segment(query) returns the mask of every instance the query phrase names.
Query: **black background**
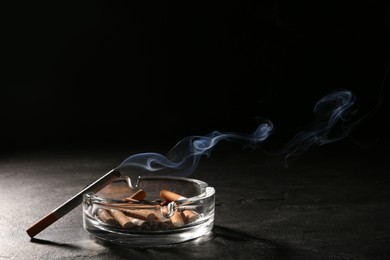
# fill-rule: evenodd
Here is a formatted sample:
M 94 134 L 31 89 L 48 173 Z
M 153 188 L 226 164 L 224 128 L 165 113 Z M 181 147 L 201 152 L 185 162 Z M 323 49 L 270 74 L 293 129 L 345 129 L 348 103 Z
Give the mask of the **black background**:
M 174 144 L 188 135 L 205 135 L 212 131 L 250 133 L 257 127 L 260 118 L 267 118 L 275 124 L 275 131 L 268 143 L 282 144 L 312 121 L 314 104 L 323 96 L 336 89 L 349 89 L 357 96 L 359 110 L 354 120 L 363 119 L 350 134 L 359 142 L 370 147 L 388 142 L 386 123 L 388 114 L 387 94 L 389 81 L 387 74 L 390 46 L 389 5 L 383 4 L 355 3 L 351 5 L 333 5 L 326 2 L 244 1 L 226 1 L 222 3 L 174 2 L 135 4 L 124 1 L 81 1 L 73 3 L 51 1 L 14 4 L 4 8 L 6 13 L 2 34 L 4 65 L 0 98 L 2 151 L 65 147 L 77 149 L 87 147 L 149 145 L 160 143 Z M 356 142 L 342 140 L 354 150 L 358 146 Z
M 12 259 L 84 258 L 103 259 L 260 259 L 383 259 L 389 259 L 390 208 L 389 147 L 388 124 L 389 112 L 390 14 L 389 3 L 309 1 L 180 1 L 168 1 L 137 3 L 133 1 L 85 1 L 72 2 L 48 1 L 8 2 L 2 6 L 0 113 L 0 196 L 1 256 Z M 274 123 L 274 132 L 262 146 L 260 151 L 277 151 L 300 131 L 310 129 L 316 102 L 329 93 L 339 89 L 347 89 L 355 93 L 357 113 L 347 122 L 355 125 L 344 139 L 320 147 L 315 146 L 291 165 L 292 156 L 282 163 L 254 153 L 244 153 L 231 142 L 221 143 L 208 164 L 203 162 L 190 177 L 206 181 L 216 190 L 215 225 L 211 234 L 192 242 L 167 247 L 131 249 L 126 246 L 96 245 L 82 227 L 81 211 L 74 210 L 30 241 L 24 231 L 32 224 L 133 153 L 144 152 L 165 152 L 183 138 L 192 135 L 205 135 L 215 130 L 222 132 L 252 133 L 264 117 Z M 147 173 L 129 169 L 130 175 Z M 338 124 L 333 135 L 343 129 Z M 13 212 L 24 212 L 15 218 Z

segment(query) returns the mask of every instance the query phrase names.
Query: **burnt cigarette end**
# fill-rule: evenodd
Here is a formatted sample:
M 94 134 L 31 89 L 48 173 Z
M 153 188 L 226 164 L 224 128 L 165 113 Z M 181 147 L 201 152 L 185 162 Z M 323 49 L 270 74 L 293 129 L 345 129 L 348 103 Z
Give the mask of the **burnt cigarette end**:
M 160 197 L 165 200 L 165 203 L 168 202 L 179 200 L 187 199 L 187 198 L 176 193 L 166 190 L 165 191 L 164 189 L 160 191 Z
M 112 209 L 111 208 L 110 213 L 115 220 L 122 226 L 122 228 L 126 229 L 130 229 L 134 227 L 134 225 L 130 219 L 120 211 L 118 210 Z
M 104 223 L 112 225 L 116 225 L 118 223 L 111 215 L 107 210 L 100 208 L 98 211 L 98 216 Z
M 149 222 L 153 221 L 157 219 L 157 217 L 154 211 L 155 210 L 138 209 L 136 210 L 127 210 L 125 211 L 128 216 L 139 219 L 144 220 Z

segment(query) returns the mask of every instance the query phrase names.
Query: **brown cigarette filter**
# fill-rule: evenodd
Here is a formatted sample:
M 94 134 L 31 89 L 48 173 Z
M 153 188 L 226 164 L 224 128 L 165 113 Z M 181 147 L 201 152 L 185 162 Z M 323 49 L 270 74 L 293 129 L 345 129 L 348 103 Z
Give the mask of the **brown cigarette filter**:
M 187 199 L 187 198 L 176 193 L 166 190 L 165 191 L 164 189 L 160 191 L 160 197 L 166 201 L 167 202 L 169 202 L 179 200 Z
M 55 209 L 52 212 L 41 219 L 27 230 L 28 235 L 32 238 L 40 232 L 68 213 L 82 203 L 84 195 L 90 192 L 96 192 L 102 189 L 106 186 L 110 184 L 112 181 L 121 176 L 120 172 L 114 169 L 113 169 L 101 177 L 97 180 L 87 186 L 82 190 L 71 198 Z
M 138 209 L 134 210 L 127 210 L 125 211 L 127 215 L 131 216 L 129 217 L 137 218 L 143 220 L 145 220 L 149 222 L 153 221 L 157 219 L 156 212 L 155 214 L 154 210 L 142 209 Z
M 108 211 L 102 208 L 101 207 L 98 211 L 98 216 L 104 223 L 112 225 L 116 225 L 118 223 L 111 215 Z
M 134 202 L 134 200 L 139 201 L 141 201 L 145 199 L 146 195 L 147 195 L 145 191 L 141 189 L 138 190 L 133 194 L 129 197 L 128 197 L 123 200 L 130 202 Z
M 54 213 L 50 213 L 44 217 L 28 229 L 27 228 L 27 232 L 30 237 L 34 237 L 37 234 L 43 230 L 48 226 L 52 224 L 56 221 L 58 220 L 58 218 Z
M 181 227 L 185 224 L 182 216 L 181 212 L 177 211 L 175 211 L 173 215 L 170 218 L 171 221 L 174 227 Z
M 198 213 L 195 212 L 191 210 L 184 210 L 182 213 L 183 216 L 186 222 L 186 223 L 190 223 L 195 221 L 198 217 Z
M 125 229 L 130 229 L 134 227 L 134 225 L 132 221 L 124 214 L 120 211 L 119 210 L 111 209 L 110 212 L 111 214 L 118 223 Z

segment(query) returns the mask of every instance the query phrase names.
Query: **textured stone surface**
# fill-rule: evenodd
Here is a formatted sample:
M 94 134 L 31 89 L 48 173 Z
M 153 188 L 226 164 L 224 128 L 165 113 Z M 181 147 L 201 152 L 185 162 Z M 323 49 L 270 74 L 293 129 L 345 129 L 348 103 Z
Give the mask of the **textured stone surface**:
M 193 259 L 388 259 L 390 255 L 390 201 L 388 151 L 358 151 L 354 153 L 319 151 L 306 154 L 286 168 L 273 158 L 269 158 L 257 152 L 217 151 L 209 158 L 203 158 L 195 172 L 190 177 L 206 181 L 216 189 L 216 205 L 215 226 L 211 233 L 198 239 L 180 244 L 150 248 L 132 248 L 104 243 L 91 237 L 82 227 L 81 205 L 30 240 L 26 232 L 27 228 L 80 190 L 86 185 L 117 165 L 134 151 L 112 150 L 102 151 L 51 151 L 2 156 L 0 160 L 0 259 Z

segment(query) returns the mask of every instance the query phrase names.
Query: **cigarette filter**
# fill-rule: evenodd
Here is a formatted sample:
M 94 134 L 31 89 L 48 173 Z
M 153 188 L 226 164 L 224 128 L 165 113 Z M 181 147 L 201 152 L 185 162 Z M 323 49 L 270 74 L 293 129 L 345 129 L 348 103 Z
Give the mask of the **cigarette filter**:
M 175 211 L 173 215 L 170 218 L 171 221 L 174 227 L 180 227 L 184 226 L 185 223 L 184 222 L 182 215 L 180 211 Z
M 104 223 L 112 225 L 115 225 L 117 222 L 110 214 L 108 211 L 102 208 L 101 207 L 98 211 L 98 215 L 99 217 Z
M 133 224 L 130 218 L 129 218 L 120 211 L 119 210 L 111 209 L 110 212 L 111 214 L 120 225 L 125 229 L 130 229 L 134 227 L 134 222 Z
M 117 178 L 121 176 L 121 174 L 117 169 L 113 169 L 94 182 L 89 185 L 82 190 L 67 201 L 55 209 L 50 213 L 45 216 L 36 223 L 26 230 L 28 234 L 31 238 L 33 237 L 49 226 L 68 213 L 76 207 L 81 204 L 83 200 L 83 196 L 87 193 L 92 192 L 96 192 L 103 188 Z
M 149 222 L 153 221 L 157 219 L 157 217 L 154 211 L 153 210 L 143 209 L 137 209 L 135 210 L 128 210 L 124 211 L 127 212 L 125 213 L 134 218 L 135 218 L 148 221 Z
M 187 198 L 176 193 L 166 190 L 161 190 L 160 192 L 160 196 L 163 200 L 164 199 L 169 202 L 177 200 L 180 200 L 187 199 Z

